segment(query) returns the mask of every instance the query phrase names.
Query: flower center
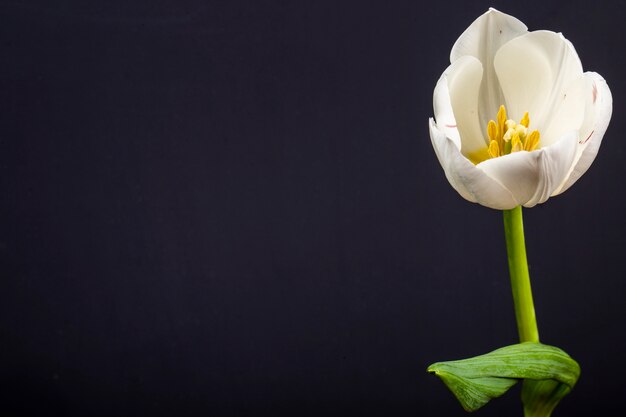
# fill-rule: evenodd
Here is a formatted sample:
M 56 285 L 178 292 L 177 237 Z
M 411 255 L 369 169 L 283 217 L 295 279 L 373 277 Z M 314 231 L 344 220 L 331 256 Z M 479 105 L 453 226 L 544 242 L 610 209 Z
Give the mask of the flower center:
M 487 134 L 489 138 L 489 143 L 487 147 L 475 152 L 470 153 L 468 157 L 475 165 L 485 160 L 502 156 L 515 152 L 524 151 L 532 151 L 539 148 L 540 135 L 538 130 L 531 131 L 528 128 L 530 120 L 527 111 L 519 123 L 507 118 L 505 106 L 501 105 L 497 114 L 496 121 L 490 120 L 487 126 Z

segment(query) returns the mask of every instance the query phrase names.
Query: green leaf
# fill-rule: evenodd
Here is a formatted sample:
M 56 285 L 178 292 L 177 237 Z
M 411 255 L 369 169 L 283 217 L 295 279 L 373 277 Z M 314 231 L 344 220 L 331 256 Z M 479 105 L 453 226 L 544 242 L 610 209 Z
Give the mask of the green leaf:
M 523 398 L 526 416 L 549 416 L 556 405 L 574 386 L 580 374 L 580 367 L 572 358 L 559 348 L 532 342 L 527 342 L 501 348 L 486 354 L 468 359 L 436 363 L 429 366 L 428 371 L 437 375 L 452 392 L 466 411 L 475 411 L 491 400 L 502 395 L 519 380 L 525 379 Z

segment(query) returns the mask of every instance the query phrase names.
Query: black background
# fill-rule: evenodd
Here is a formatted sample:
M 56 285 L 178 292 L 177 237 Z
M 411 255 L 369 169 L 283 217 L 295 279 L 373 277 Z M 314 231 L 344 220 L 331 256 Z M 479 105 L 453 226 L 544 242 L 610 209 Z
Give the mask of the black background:
M 624 1 L 410 2 L 216 2 L 148 1 L 122 2 L 0 2 L 0 256 L 0 415 L 5 416 L 352 416 L 466 415 L 441 382 L 424 371 L 430 362 L 473 356 L 517 341 L 500 213 L 465 201 L 449 186 L 432 150 L 427 127 L 434 85 L 449 62 L 450 47 L 465 28 L 491 5 L 519 18 L 532 29 L 560 30 L 575 44 L 585 68 L 606 77 L 614 95 L 614 116 L 594 165 L 571 190 L 525 213 L 526 237 L 542 342 L 562 347 L 582 364 L 582 377 L 572 394 L 558 407 L 555 416 L 607 415 L 623 405 L 624 344 L 625 158 L 624 131 Z M 518 387 L 477 413 L 481 416 L 521 415 Z

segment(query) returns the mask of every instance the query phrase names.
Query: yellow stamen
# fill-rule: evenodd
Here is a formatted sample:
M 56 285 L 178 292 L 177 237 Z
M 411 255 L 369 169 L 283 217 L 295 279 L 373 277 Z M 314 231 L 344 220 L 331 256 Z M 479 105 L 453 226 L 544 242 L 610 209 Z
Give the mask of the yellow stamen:
M 511 153 L 516 152 L 518 152 L 524 149 L 524 145 L 520 139 L 520 135 L 516 132 L 515 132 L 512 137 L 511 142 Z
M 493 141 L 497 140 L 498 136 L 498 127 L 494 121 L 490 120 L 487 126 L 487 130 L 488 136 L 491 141 Z
M 504 105 L 501 105 L 497 114 L 497 120 L 498 124 L 501 128 L 506 125 L 507 115 L 506 110 Z
M 503 137 L 507 129 L 506 128 L 507 113 L 504 105 L 501 105 L 497 114 L 498 132 L 498 144 L 500 147 L 500 149 L 504 149 Z
M 529 121 L 530 123 L 529 116 L 528 112 L 525 112 L 525 113 L 519 124 L 527 128 L 529 127 Z
M 495 158 L 501 156 L 499 146 L 497 141 L 495 140 L 491 140 L 488 149 L 488 154 L 490 158 Z
M 527 151 L 532 151 L 538 148 L 539 146 L 540 135 L 539 131 L 536 130 L 532 132 L 527 136 L 526 141 L 524 145 L 524 149 Z
M 511 119 L 507 119 L 507 114 L 505 106 L 501 105 L 497 113 L 496 120 L 490 120 L 487 125 L 488 146 L 478 150 L 467 154 L 468 159 L 475 164 L 482 162 L 490 158 L 494 158 L 507 155 L 513 152 L 528 151 L 539 149 L 540 145 L 540 133 L 536 130 L 532 131 L 529 129 L 530 121 L 528 112 L 525 112 L 519 124 Z

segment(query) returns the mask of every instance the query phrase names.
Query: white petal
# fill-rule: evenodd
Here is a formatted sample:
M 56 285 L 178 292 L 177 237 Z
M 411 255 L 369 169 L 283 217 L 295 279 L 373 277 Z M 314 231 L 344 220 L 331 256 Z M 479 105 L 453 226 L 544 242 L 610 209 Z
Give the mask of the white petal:
M 520 205 L 513 197 L 510 191 L 496 180 L 490 177 L 480 170 L 461 154 L 460 150 L 453 140 L 445 136 L 443 132 L 439 130 L 431 117 L 429 123 L 431 140 L 438 158 L 444 170 L 446 177 L 452 186 L 462 197 L 471 202 L 477 202 L 482 205 L 496 209 L 510 209 Z
M 590 79 L 581 74 L 576 80 L 571 83 L 563 94 L 559 99 L 550 118 L 547 128 L 540 131 L 541 137 L 540 147 L 548 146 L 556 141 L 565 133 L 572 130 L 580 130 L 586 119 L 590 118 L 589 112 L 591 99 L 592 83 Z
M 502 45 L 519 36 L 527 33 L 526 25 L 514 17 L 503 13 L 491 8 L 490 10 L 475 20 L 456 41 L 451 52 L 450 59 L 452 63 L 464 56 L 473 56 L 480 60 L 484 67 L 483 82 L 480 88 L 480 96 L 479 121 L 482 126 L 486 126 L 489 120 L 494 117 L 500 105 L 505 103 L 493 65 L 495 55 Z
M 609 123 L 612 113 L 612 96 L 609 88 L 605 80 L 598 74 L 594 72 L 588 72 L 583 75 L 589 81 L 590 89 L 588 92 L 588 97 L 587 117 L 580 130 L 578 147 L 573 166 L 564 182 L 552 195 L 556 195 L 561 193 L 570 187 L 585 173 L 592 163 L 596 156 Z
M 582 65 L 572 45 L 560 34 L 547 31 L 537 31 L 525 34 L 512 40 L 503 46 L 497 53 L 494 61 L 495 69 L 503 91 L 509 117 L 520 120 L 525 111 L 529 112 L 532 129 L 539 129 L 541 134 L 548 129 L 552 117 L 571 83 L 582 76 Z M 547 138 L 554 140 L 559 138 Z
M 477 165 L 477 168 L 483 171 L 509 189 L 519 203 L 527 207 L 532 207 L 537 204 L 545 202 L 566 177 L 572 165 L 576 151 L 578 132 L 572 131 L 563 136 L 558 142 L 550 146 L 531 152 L 523 151 L 514 153 L 504 156 L 487 160 Z
M 448 85 L 448 75 L 452 68 L 452 64 L 444 72 L 439 79 L 435 87 L 433 95 L 433 101 L 434 115 L 437 126 L 447 137 L 453 140 L 458 148 L 461 149 L 461 139 L 452 107 Z
M 450 57 L 451 63 L 463 56 L 470 55 L 475 57 L 484 62 L 492 61 L 498 49 L 506 42 L 527 32 L 527 28 L 525 24 L 514 17 L 499 11 L 491 7 L 487 12 L 480 16 L 462 33 L 453 46 Z
M 457 60 L 446 69 L 435 87 L 434 96 L 434 109 L 437 126 L 449 137 L 461 144 L 462 153 L 466 154 L 487 147 L 486 134 L 483 134 L 478 118 L 477 110 L 479 97 L 478 97 L 482 74 L 482 64 L 475 58 L 468 55 Z

